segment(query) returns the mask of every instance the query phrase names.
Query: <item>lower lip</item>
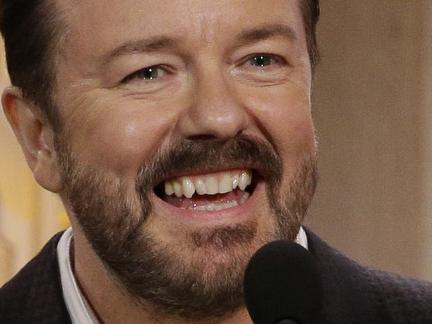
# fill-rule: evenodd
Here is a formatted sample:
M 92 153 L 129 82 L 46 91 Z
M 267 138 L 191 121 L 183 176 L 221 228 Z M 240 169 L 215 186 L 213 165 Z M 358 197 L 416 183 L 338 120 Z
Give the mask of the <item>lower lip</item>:
M 264 182 L 260 182 L 256 185 L 255 189 L 249 198 L 242 204 L 234 207 L 216 211 L 198 211 L 178 208 L 166 202 L 160 198 L 153 192 L 151 195 L 151 199 L 153 203 L 153 209 L 158 215 L 165 216 L 170 219 L 181 222 L 208 223 L 215 223 L 238 222 L 247 219 L 256 205 L 259 196 L 263 194 L 264 190 Z

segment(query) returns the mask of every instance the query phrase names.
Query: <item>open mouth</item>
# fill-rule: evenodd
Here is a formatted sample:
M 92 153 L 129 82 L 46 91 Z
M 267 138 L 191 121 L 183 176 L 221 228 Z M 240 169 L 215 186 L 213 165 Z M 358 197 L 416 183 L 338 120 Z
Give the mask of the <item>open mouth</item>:
M 189 176 L 185 176 L 168 179 L 160 184 L 154 189 L 157 196 L 169 204 L 181 209 L 200 211 L 218 211 L 239 206 L 245 203 L 253 193 L 258 180 L 257 174 L 251 170 L 231 170 L 208 174 Z

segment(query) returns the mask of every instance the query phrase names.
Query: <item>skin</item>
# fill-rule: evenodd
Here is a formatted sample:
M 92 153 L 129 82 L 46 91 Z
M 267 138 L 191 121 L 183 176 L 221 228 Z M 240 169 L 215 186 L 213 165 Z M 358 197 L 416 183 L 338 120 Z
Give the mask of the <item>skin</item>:
M 193 0 L 59 0 L 58 4 L 68 27 L 57 61 L 57 84 L 54 96 L 71 150 L 80 163 L 98 169 L 113 181 L 122 182 L 133 197 L 135 177 L 140 166 L 159 149 L 167 145 L 175 138 L 208 138 L 226 140 L 242 133 L 269 143 L 282 158 L 283 166 L 282 187 L 287 187 L 305 156 L 314 156 L 316 152 L 310 102 L 311 72 L 301 14 L 296 0 L 266 0 L 265 5 L 259 0 L 219 0 L 215 1 Z M 38 107 L 22 97 L 18 88 L 8 88 L 3 95 L 3 106 L 37 182 L 47 189 L 60 194 L 70 217 L 74 232 L 75 272 L 81 287 L 95 310 L 105 323 L 136 323 L 149 322 L 182 323 L 180 318 L 167 317 L 135 304 L 122 292 L 104 267 L 86 239 L 66 198 L 54 142 L 54 133 Z M 203 250 L 193 254 L 183 242 L 190 231 L 225 224 L 257 221 L 258 237 L 249 248 L 251 254 L 264 243 L 259 238 L 275 226 L 264 190 L 257 190 L 254 199 L 242 208 L 214 212 L 204 219 L 185 217 L 184 213 L 173 213 L 153 195 L 150 199 L 154 207 L 145 226 L 162 243 L 177 249 L 183 259 L 189 260 L 211 254 L 215 262 L 223 262 L 223 252 Z M 125 53 L 109 58 L 109 53 L 126 42 L 149 39 L 161 35 L 178 40 L 174 46 Z M 253 29 L 268 28 L 282 23 L 292 33 L 274 33 L 263 39 L 238 40 L 239 35 Z M 132 74 L 145 67 L 163 65 L 156 79 L 146 80 Z M 251 323 L 244 308 L 234 314 L 214 322 Z M 258 67 L 251 64 L 250 55 L 260 53 L 272 54 L 269 66 Z M 203 271 L 213 271 L 210 265 Z M 199 174 L 208 170 L 195 170 Z

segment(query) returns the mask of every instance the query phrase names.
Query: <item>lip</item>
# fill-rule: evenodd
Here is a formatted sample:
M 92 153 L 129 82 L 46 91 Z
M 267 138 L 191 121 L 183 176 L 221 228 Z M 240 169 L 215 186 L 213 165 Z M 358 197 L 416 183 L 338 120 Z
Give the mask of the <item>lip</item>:
M 251 217 L 253 210 L 256 209 L 259 199 L 259 197 L 263 197 L 265 185 L 261 179 L 257 184 L 251 196 L 242 204 L 238 206 L 218 211 L 197 211 L 186 209 L 177 208 L 161 199 L 152 191 L 150 198 L 152 202 L 154 212 L 158 215 L 166 218 L 170 221 L 181 223 L 204 225 L 213 225 L 235 223 L 241 222 Z
M 192 169 L 186 168 L 179 172 L 170 172 L 166 174 L 158 181 L 153 184 L 155 188 L 160 186 L 165 182 L 176 178 L 187 177 L 192 177 L 204 175 L 209 175 L 221 173 L 226 172 L 232 172 L 236 171 L 249 170 L 256 174 L 260 176 L 262 175 L 262 170 L 252 163 L 237 162 L 225 165 L 222 167 L 219 165 L 200 167 L 195 167 Z

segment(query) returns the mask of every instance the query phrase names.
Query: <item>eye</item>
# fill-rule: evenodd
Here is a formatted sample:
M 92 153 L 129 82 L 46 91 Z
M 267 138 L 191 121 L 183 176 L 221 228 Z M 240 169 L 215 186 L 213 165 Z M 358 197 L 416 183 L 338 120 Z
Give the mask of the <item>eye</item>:
M 152 66 L 141 69 L 125 77 L 122 81 L 122 83 L 125 83 L 131 81 L 135 79 L 147 81 L 151 81 L 159 79 L 169 72 L 166 68 L 160 65 L 154 65 L 156 66 Z
M 232 71 L 233 71 L 236 78 L 242 78 L 249 82 L 256 82 L 259 84 L 269 84 L 281 82 L 286 79 L 290 72 L 292 67 L 286 55 L 280 55 L 272 53 L 263 53 L 258 52 L 243 56 L 242 58 Z
M 277 55 L 269 54 L 252 54 L 254 55 L 248 57 L 247 62 L 249 64 L 253 66 L 261 68 L 265 68 L 274 65 L 282 65 L 286 64 L 286 61 L 281 57 Z

